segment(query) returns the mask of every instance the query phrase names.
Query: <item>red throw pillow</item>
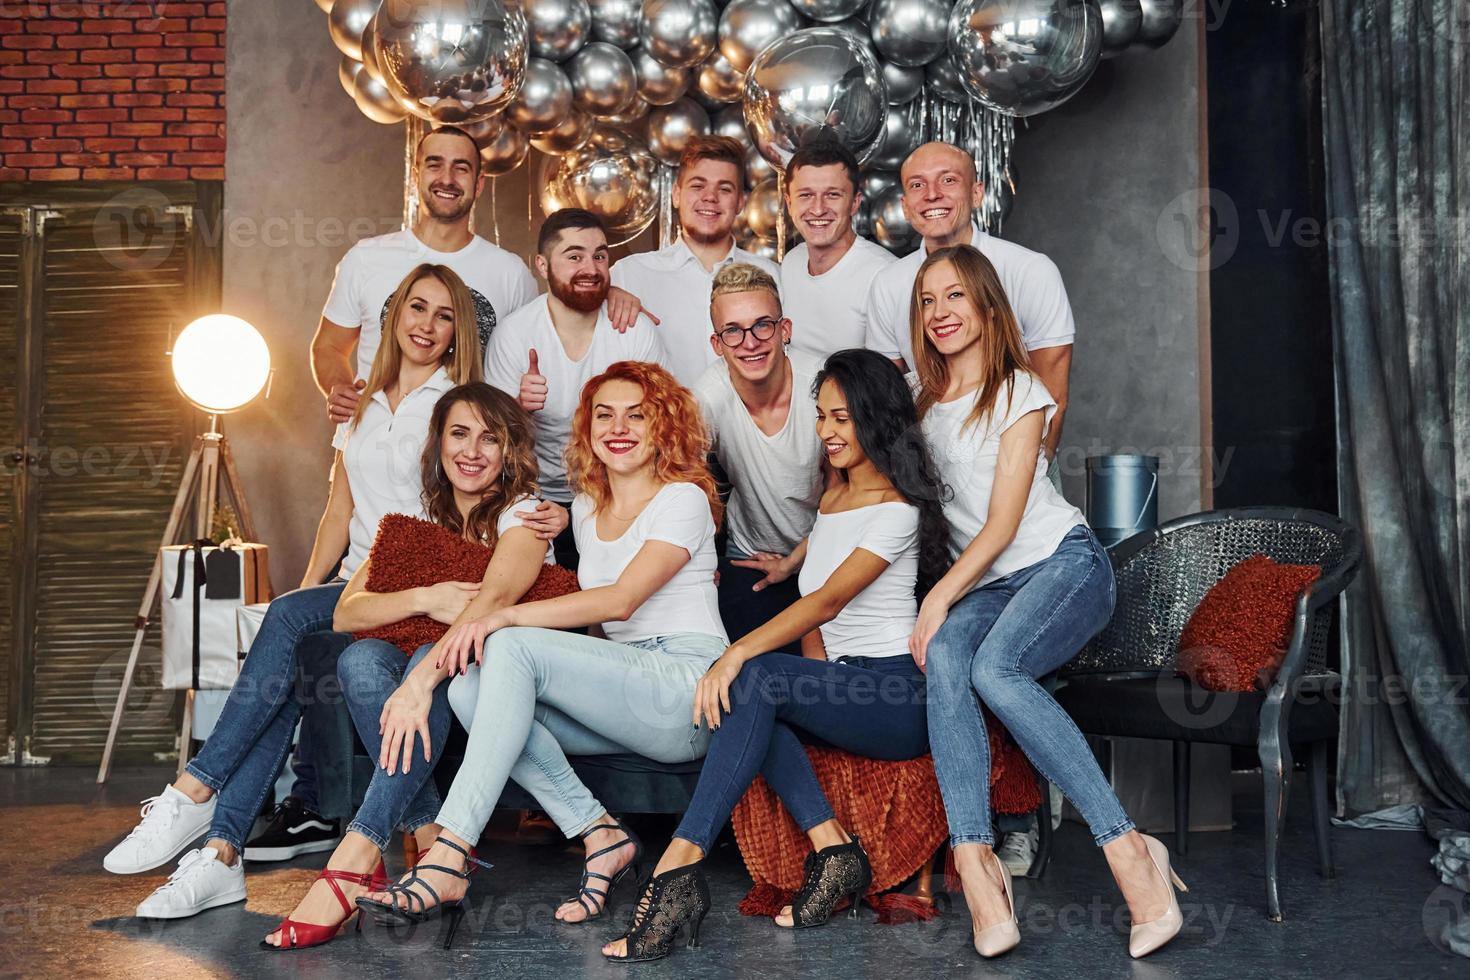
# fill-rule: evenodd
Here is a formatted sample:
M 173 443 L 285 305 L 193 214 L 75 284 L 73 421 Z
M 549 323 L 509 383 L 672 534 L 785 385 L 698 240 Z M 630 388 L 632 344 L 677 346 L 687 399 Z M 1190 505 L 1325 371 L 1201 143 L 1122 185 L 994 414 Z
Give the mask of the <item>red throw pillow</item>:
M 394 592 L 451 581 L 481 582 L 494 549 L 466 540 L 461 536 L 432 522 L 399 514 L 390 514 L 381 519 L 370 553 L 367 590 L 373 592 Z M 392 643 L 409 655 L 425 644 L 437 642 L 449 627 L 422 614 L 378 628 L 354 633 L 355 639 L 376 638 Z M 546 565 L 521 601 L 528 602 L 578 591 L 576 572 L 554 565 Z
M 1203 688 L 1218 691 L 1248 691 L 1269 686 L 1279 668 L 1289 642 L 1297 599 L 1323 572 L 1320 566 L 1282 564 L 1260 553 L 1238 562 L 1203 597 L 1180 634 L 1176 672 Z

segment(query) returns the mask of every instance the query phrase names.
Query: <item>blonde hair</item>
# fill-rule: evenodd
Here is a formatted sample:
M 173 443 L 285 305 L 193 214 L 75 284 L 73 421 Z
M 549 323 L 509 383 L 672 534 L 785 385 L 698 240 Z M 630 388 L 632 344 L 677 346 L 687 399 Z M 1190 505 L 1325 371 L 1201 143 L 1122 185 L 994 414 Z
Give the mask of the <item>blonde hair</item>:
M 779 308 L 781 299 L 777 283 L 771 275 L 759 267 L 746 263 L 729 263 L 718 270 L 712 282 L 710 300 L 712 304 L 717 297 L 728 294 L 756 291 L 768 291 L 776 300 Z

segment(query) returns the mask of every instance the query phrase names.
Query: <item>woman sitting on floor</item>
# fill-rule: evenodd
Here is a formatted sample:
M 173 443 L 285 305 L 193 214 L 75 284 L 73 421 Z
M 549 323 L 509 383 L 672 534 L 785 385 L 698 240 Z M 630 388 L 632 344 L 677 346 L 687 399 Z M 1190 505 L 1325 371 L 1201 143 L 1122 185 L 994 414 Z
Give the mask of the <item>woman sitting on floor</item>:
M 413 871 L 395 886 L 357 901 L 383 914 L 417 920 L 447 909 L 458 921 L 468 887 L 470 853 L 511 777 L 533 795 L 567 837 L 582 836 L 587 856 L 579 891 L 556 911 L 560 921 L 581 921 L 601 915 L 613 887 L 638 866 L 642 846 L 578 780 L 566 756 L 636 753 L 664 763 L 690 762 L 704 756 L 710 731 L 689 724 L 697 681 L 728 644 L 718 612 L 714 539 L 719 500 L 705 461 L 706 441 L 697 403 L 664 369 L 649 363 L 622 361 L 588 382 L 582 391 L 567 453 L 569 473 L 579 492 L 573 504 L 573 528 L 580 559 L 581 593 L 513 606 L 451 631 L 444 645 L 457 676 L 450 686 L 449 701 L 470 734 L 464 760 L 436 818 L 443 831 Z M 606 639 L 564 631 L 599 625 Z
M 367 558 L 380 519 L 390 512 L 423 513 L 418 465 L 433 407 L 445 390 L 480 377 L 481 363 L 473 301 L 461 279 L 449 268 L 424 264 L 408 274 L 390 299 L 385 317 L 395 342 L 380 345 L 354 420 L 340 429 L 331 495 L 318 532 L 306 581 L 320 581 L 324 556 L 342 555 L 340 580 L 291 592 L 272 601 L 211 737 L 173 785 L 145 803 L 142 821 L 103 859 L 106 870 L 126 874 L 144 872 L 166 863 L 207 831 L 206 845 L 185 855 L 170 878 L 138 906 L 137 916 L 176 919 L 246 898 L 240 849 L 284 762 L 303 708 L 296 655 L 297 643 L 307 634 L 332 628 L 335 609 L 349 578 Z M 540 534 L 554 536 L 561 524 L 554 520 L 537 528 Z
M 920 416 L 930 444 L 946 447 L 938 459 L 943 479 L 954 489 L 945 506 L 955 562 L 923 601 L 911 645 L 929 680 L 929 736 L 950 830 L 950 841 L 973 924 L 975 949 L 987 958 L 1005 952 L 1020 941 L 1007 870 L 995 855 L 989 791 L 989 746 L 980 704 L 990 709 L 1036 766 L 1078 808 L 1106 857 L 1132 913 L 1131 954 L 1140 957 L 1171 939 L 1182 922 L 1172 886 L 1167 850 L 1159 841 L 1139 834 L 1117 800 L 1080 731 L 1037 679 L 1065 665 L 1111 618 L 1115 589 L 1110 559 L 1079 513 L 1048 482 L 1042 444 L 1057 405 L 1045 386 L 1030 370 L 1018 325 L 994 268 L 979 251 L 968 245 L 938 249 L 928 256 L 916 276 L 910 313 Z
M 799 578 L 801 598 L 770 621 L 733 643 L 698 683 L 693 718 L 717 728 L 690 806 L 642 893 L 628 934 L 602 948 L 608 959 L 642 961 L 666 957 L 680 928 L 688 927 L 691 947 L 710 902 L 701 863 L 735 806 L 757 774 L 764 776 L 813 845 L 801 890 L 775 920 L 778 925 L 801 928 L 824 924 L 841 898 L 857 903 L 872 874 L 863 847 L 840 826 L 818 783 L 798 732 L 845 751 L 881 760 L 909 760 L 928 752 L 924 676 L 909 653 L 908 640 L 917 615 L 916 580 L 921 562 L 926 571 L 943 568 L 948 531 L 936 494 L 935 468 L 918 430 L 911 393 L 891 361 L 866 349 L 833 353 L 817 377 L 817 429 L 831 465 L 844 478 L 822 496 Z M 802 637 L 806 656 L 767 653 Z

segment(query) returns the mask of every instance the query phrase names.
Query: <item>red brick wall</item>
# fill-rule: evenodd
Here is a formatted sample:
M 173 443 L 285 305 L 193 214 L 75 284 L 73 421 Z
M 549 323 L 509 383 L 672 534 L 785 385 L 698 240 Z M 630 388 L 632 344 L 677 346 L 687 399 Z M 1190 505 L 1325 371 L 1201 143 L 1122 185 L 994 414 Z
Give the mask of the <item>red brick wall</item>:
M 173 179 L 223 180 L 225 158 L 225 3 L 157 0 L 0 0 L 0 180 Z

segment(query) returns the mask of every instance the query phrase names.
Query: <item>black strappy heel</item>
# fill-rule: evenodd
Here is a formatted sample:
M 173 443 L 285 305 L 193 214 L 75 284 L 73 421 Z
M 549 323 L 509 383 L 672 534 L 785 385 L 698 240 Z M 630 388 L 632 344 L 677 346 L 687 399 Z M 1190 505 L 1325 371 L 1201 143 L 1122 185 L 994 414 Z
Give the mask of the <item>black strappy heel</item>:
M 635 883 L 640 880 L 643 855 L 643 846 L 640 839 L 615 817 L 612 824 L 598 824 L 583 831 L 582 837 L 601 829 L 616 830 L 624 834 L 624 839 L 586 856 L 578 893 L 565 901 L 576 901 L 587 914 L 585 918 L 576 921 L 560 920 L 566 924 L 580 924 L 600 918 L 606 910 L 611 894 L 624 879 L 630 876 Z M 627 865 L 611 876 L 589 870 L 588 863 L 599 857 L 627 847 L 630 842 L 634 847 L 634 855 Z M 606 889 L 592 887 L 591 882 L 594 878 L 606 883 Z
M 857 918 L 861 900 L 872 880 L 870 864 L 857 836 L 853 835 L 852 840 L 844 844 L 831 846 L 806 855 L 803 884 L 791 901 L 792 928 L 808 928 L 825 924 L 831 917 L 835 905 L 845 896 L 850 902 L 849 917 Z
M 384 892 L 392 897 L 390 903 L 375 901 L 364 896 L 357 898 L 356 903 L 360 908 L 373 912 L 381 921 L 385 916 L 391 921 L 421 923 L 441 914 L 450 919 L 450 926 L 445 939 L 444 948 L 451 948 L 454 935 L 464 914 L 468 895 L 450 903 L 443 903 L 431 885 L 419 875 L 420 871 L 436 871 L 467 881 L 477 866 L 489 870 L 492 865 L 477 858 L 473 853 L 440 836 L 435 838 L 435 843 L 442 843 L 463 855 L 467 862 L 464 870 L 451 869 L 440 865 L 418 864 L 411 868 L 408 879 L 386 886 Z M 430 907 L 419 892 L 412 890 L 419 885 L 433 898 L 435 904 Z M 399 896 L 404 896 L 404 902 L 400 905 Z

